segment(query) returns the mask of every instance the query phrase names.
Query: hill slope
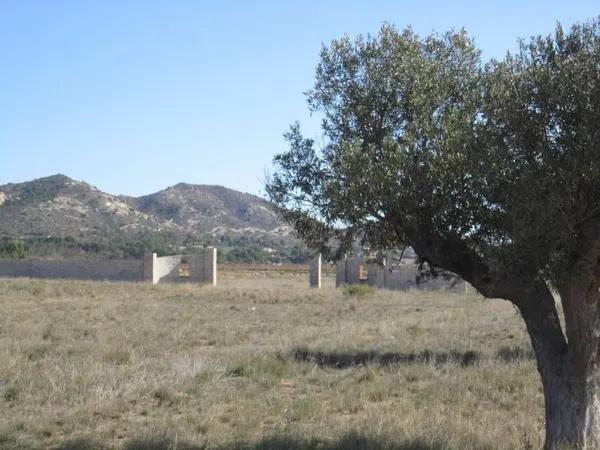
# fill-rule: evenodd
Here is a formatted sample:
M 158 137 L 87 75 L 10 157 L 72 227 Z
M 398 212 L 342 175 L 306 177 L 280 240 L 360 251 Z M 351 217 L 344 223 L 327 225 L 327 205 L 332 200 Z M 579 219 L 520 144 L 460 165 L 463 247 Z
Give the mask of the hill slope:
M 226 229 L 234 231 L 255 232 L 277 232 L 283 225 L 266 201 L 253 195 L 240 192 L 220 186 L 193 185 L 181 183 L 159 192 L 130 200 L 130 203 L 140 211 L 177 225 L 189 232 L 219 233 Z
M 162 252 L 181 251 L 183 246 L 191 248 L 204 245 L 216 245 L 227 251 L 243 248 L 254 250 L 243 254 L 263 261 L 267 255 L 285 260 L 290 248 L 299 247 L 299 242 L 290 235 L 290 230 L 276 215 L 268 203 L 259 197 L 219 186 L 194 185 L 181 183 L 158 192 L 138 198 L 108 194 L 84 182 L 74 180 L 63 175 L 55 175 L 27 182 L 0 186 L 0 236 L 5 241 L 19 239 L 25 240 L 30 255 L 64 253 L 64 247 L 72 247 L 79 253 L 98 253 L 104 256 L 137 256 L 146 249 Z

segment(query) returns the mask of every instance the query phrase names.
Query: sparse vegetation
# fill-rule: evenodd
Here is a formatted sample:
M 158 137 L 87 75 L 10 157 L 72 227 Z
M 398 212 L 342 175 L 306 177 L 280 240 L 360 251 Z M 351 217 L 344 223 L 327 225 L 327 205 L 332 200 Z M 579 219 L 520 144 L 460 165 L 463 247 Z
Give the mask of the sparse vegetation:
M 16 239 L 2 238 L 0 241 L 0 258 L 25 258 L 25 245 L 23 241 Z
M 515 310 L 506 302 L 437 292 L 405 293 L 375 290 L 366 297 L 354 296 L 350 300 L 343 289 L 334 289 L 332 275 L 325 276 L 323 290 L 309 290 L 305 273 L 278 272 L 268 275 L 240 271 L 220 273 L 220 287 L 16 280 L 0 280 L 0 407 L 0 449 L 116 449 L 313 450 L 419 449 L 426 450 L 502 450 L 541 447 L 543 429 L 543 394 L 525 330 Z
M 552 34 L 520 41 L 519 49 L 500 60 L 483 61 L 474 40 L 463 30 L 419 37 L 410 27 L 402 30 L 385 23 L 376 36 L 341 37 L 322 47 L 313 86 L 307 93 L 309 108 L 322 114 L 320 143 L 303 135 L 299 123 L 293 123 L 285 136 L 290 149 L 274 156 L 275 171 L 266 182 L 266 192 L 279 212 L 311 247 L 342 257 L 357 239 L 372 249 L 411 247 L 434 275 L 439 269 L 459 275 L 487 298 L 503 298 L 513 303 L 525 321 L 530 336 L 545 394 L 546 450 L 600 449 L 600 221 L 600 136 L 597 125 L 600 112 L 600 17 L 565 28 L 558 24 Z M 562 323 L 555 305 L 558 298 L 566 318 Z
M 104 360 L 109 363 L 117 365 L 123 365 L 129 363 L 130 359 L 130 355 L 128 351 L 122 350 L 113 350 L 108 352 L 104 356 Z
M 349 284 L 344 286 L 344 292 L 347 296 L 364 297 L 372 295 L 375 293 L 375 289 L 371 286 L 367 285 L 355 284 Z
M 18 391 L 15 387 L 11 386 L 9 386 L 4 389 L 3 395 L 3 399 L 7 402 L 12 402 L 17 400 L 18 396 Z
M 180 184 L 148 196 L 138 198 L 118 197 L 104 193 L 83 182 L 79 182 L 62 175 L 56 175 L 26 182 L 0 186 L 1 207 L 0 222 L 0 258 L 46 257 L 127 258 L 141 258 L 146 250 L 155 252 L 159 255 L 189 253 L 206 246 L 217 246 L 220 250 L 218 262 L 305 263 L 309 256 L 307 249 L 299 240 L 285 232 L 273 231 L 284 225 L 264 199 L 218 186 L 201 186 Z M 221 205 L 219 216 L 214 216 L 211 212 L 216 204 Z

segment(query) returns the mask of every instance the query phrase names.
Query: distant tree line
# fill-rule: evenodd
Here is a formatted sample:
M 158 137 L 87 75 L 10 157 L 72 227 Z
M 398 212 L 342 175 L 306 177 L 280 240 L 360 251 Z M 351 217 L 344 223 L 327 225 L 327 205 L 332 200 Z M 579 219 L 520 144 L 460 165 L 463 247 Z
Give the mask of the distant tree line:
M 78 258 L 140 259 L 146 251 L 154 252 L 161 256 L 169 254 L 194 254 L 198 249 L 208 246 L 214 246 L 219 249 L 218 256 L 220 263 L 303 263 L 308 261 L 310 254 L 304 244 L 288 239 L 265 236 L 252 237 L 244 236 L 218 236 L 204 235 L 200 239 L 191 237 L 183 239 L 168 233 L 148 233 L 133 237 L 119 235 L 87 241 L 68 236 L 29 236 L 18 238 L 8 236 L 0 237 L 0 258 L 23 258 L 27 257 L 60 258 Z
M 25 258 L 25 246 L 23 241 L 13 239 L 3 238 L 0 242 L 0 257 L 7 258 Z

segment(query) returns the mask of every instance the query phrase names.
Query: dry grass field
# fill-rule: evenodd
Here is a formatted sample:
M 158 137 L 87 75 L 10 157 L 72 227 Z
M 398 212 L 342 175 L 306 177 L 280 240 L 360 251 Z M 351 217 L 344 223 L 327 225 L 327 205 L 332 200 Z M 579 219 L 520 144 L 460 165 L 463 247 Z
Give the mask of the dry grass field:
M 335 290 L 329 278 L 321 291 L 309 290 L 305 273 L 221 273 L 219 287 L 29 280 L 0 280 L 0 449 L 113 449 L 136 450 L 181 449 L 253 450 L 364 449 L 539 449 L 543 424 L 543 396 L 521 319 L 509 303 L 456 294 Z

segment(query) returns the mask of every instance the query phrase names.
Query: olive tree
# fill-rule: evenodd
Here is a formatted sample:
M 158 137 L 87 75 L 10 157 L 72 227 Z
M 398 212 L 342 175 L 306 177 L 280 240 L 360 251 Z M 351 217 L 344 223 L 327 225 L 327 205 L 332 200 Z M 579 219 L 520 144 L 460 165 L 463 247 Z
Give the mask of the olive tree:
M 338 256 L 358 237 L 373 247 L 388 248 L 410 245 L 425 263 L 458 274 L 486 297 L 506 299 L 519 309 L 530 337 L 544 389 L 547 449 L 569 448 L 600 449 L 600 96 L 600 22 L 590 21 L 565 30 L 559 25 L 553 35 L 521 41 L 519 51 L 483 65 L 479 51 L 464 31 L 420 38 L 409 29 L 402 31 L 385 24 L 376 37 L 341 38 L 322 48 L 314 86 L 307 94 L 310 109 L 322 115 L 323 144 L 318 149 L 313 140 L 304 137 L 297 123 L 285 134 L 290 149 L 274 157 L 275 171 L 267 180 L 267 196 L 310 246 L 331 251 L 330 242 L 338 242 Z M 563 331 L 555 300 L 561 302 L 566 323 Z

